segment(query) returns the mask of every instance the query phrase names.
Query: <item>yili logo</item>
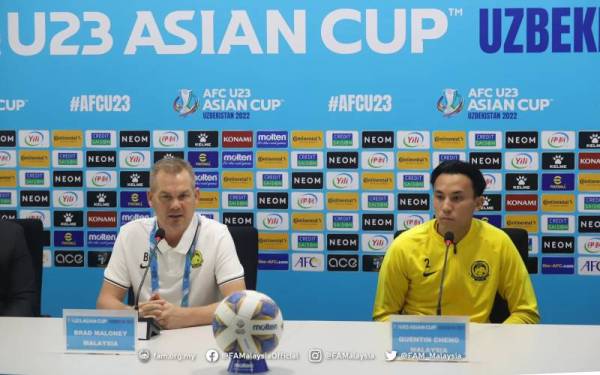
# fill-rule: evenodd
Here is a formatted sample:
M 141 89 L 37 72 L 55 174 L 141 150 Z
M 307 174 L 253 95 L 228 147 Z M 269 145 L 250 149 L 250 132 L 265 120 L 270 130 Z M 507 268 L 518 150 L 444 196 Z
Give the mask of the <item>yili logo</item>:
M 514 168 L 519 169 L 524 169 L 530 167 L 533 162 L 533 160 L 532 156 L 526 153 L 520 153 L 516 155 L 511 159 L 511 164 Z
M 58 155 L 58 165 L 63 166 L 68 166 L 77 165 L 77 161 L 78 155 L 77 153 L 67 152 L 59 152 Z
M 558 230 L 562 231 L 570 229 L 569 228 L 569 222 L 568 218 L 558 217 L 552 217 L 548 218 L 548 230 Z
M 584 209 L 587 210 L 600 210 L 600 197 L 596 196 L 592 197 L 584 197 Z
M 127 156 L 125 160 L 126 165 L 130 167 L 137 167 L 142 166 L 145 160 L 145 156 L 143 153 L 139 152 L 132 152 L 127 155 Z
M 600 254 L 600 237 L 592 237 L 587 240 L 584 245 L 584 249 L 589 253 L 596 254 Z
M 406 188 L 423 188 L 424 186 L 424 176 L 422 175 L 403 175 L 403 187 Z
M 228 206 L 231 207 L 248 207 L 248 195 L 246 194 L 229 194 L 228 197 Z
M 36 147 L 41 145 L 44 141 L 44 135 L 42 132 L 36 131 L 32 131 L 25 135 L 24 140 L 25 144 L 30 147 Z
M 98 172 L 93 176 L 92 180 L 92 184 L 96 187 L 103 187 L 108 185 L 112 182 L 112 178 L 110 174 L 106 172 Z
M 282 187 L 283 185 L 283 175 L 281 174 L 263 174 L 263 186 L 268 187 Z
M 93 132 L 95 133 L 91 133 L 91 145 L 94 146 L 109 146 L 111 143 L 111 133 L 107 132 Z
M 419 147 L 423 145 L 425 141 L 425 138 L 423 134 L 419 132 L 410 132 L 403 137 L 402 142 L 407 148 L 414 148 Z
M 282 224 L 284 220 L 282 215 L 273 213 L 268 215 L 263 219 L 263 224 L 266 228 L 270 229 L 274 229 L 278 228 Z
M 300 196 L 297 201 L 298 206 L 304 209 L 309 209 L 314 208 L 317 206 L 318 202 L 318 198 L 315 194 L 311 193 L 307 193 Z
M 318 247 L 318 236 L 314 235 L 299 235 L 298 238 L 298 247 L 302 249 L 317 249 Z
M 176 132 L 168 131 L 161 135 L 160 136 L 158 140 L 160 145 L 164 147 L 172 147 L 176 146 L 179 141 L 179 136 Z
M 353 183 L 354 179 L 352 175 L 348 173 L 340 173 L 333 178 L 333 186 L 339 189 L 343 189 L 348 187 Z
M 388 208 L 389 206 L 389 200 L 387 195 L 369 195 L 367 198 L 367 204 L 368 208 L 377 209 L 381 209 Z
M 62 192 L 60 195 L 58 200 L 60 205 L 65 207 L 69 207 L 73 206 L 77 203 L 78 197 L 76 193 L 72 192 Z
M 479 133 L 475 134 L 475 146 L 480 147 L 495 147 L 496 145 L 496 134 L 492 133 Z
M 382 153 L 376 153 L 371 155 L 370 155 L 368 159 L 368 163 L 369 167 L 377 169 L 383 168 L 388 162 L 388 157 L 386 154 Z
M 404 219 L 402 223 L 402 227 L 405 229 L 409 229 L 413 227 L 424 223 L 425 222 L 424 218 L 418 215 L 410 215 Z
M 370 250 L 376 251 L 380 251 L 385 250 L 389 246 L 389 242 L 388 238 L 382 235 L 377 235 L 373 237 L 368 241 L 368 246 Z
M 353 226 L 353 218 L 352 216 L 344 215 L 334 215 L 333 218 L 333 228 L 340 229 L 346 229 L 344 228 L 351 229 Z
M 5 151 L 0 151 L 0 166 L 5 166 L 9 164 L 12 160 L 11 154 Z
M 26 172 L 25 175 L 25 184 L 28 185 L 44 185 L 44 173 L 40 172 Z
M 553 148 L 561 148 L 568 144 L 569 142 L 569 136 L 567 133 L 563 132 L 554 132 L 548 139 L 548 146 L 552 147 Z
M 335 147 L 353 146 L 353 134 L 351 133 L 333 133 L 332 136 L 332 145 Z

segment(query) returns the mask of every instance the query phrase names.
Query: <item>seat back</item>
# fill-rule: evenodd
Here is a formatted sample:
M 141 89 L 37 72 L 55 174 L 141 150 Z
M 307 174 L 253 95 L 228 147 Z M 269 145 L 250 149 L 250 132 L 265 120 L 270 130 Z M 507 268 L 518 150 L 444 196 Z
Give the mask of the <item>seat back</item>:
M 256 290 L 257 280 L 258 252 L 258 233 L 255 227 L 248 226 L 228 226 L 229 231 L 233 239 L 238 257 L 244 269 L 246 289 L 251 290 Z
M 12 221 L 20 225 L 24 231 L 25 238 L 32 262 L 32 266 L 34 271 L 36 294 L 36 302 L 34 306 L 34 316 L 40 316 L 41 310 L 42 279 L 43 271 L 43 225 L 41 221 L 37 219 L 16 219 Z

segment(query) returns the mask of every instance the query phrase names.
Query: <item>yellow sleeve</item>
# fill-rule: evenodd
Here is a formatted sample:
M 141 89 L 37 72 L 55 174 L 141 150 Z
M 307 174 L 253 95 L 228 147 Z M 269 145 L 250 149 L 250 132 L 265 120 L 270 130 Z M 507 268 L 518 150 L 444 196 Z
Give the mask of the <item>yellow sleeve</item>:
M 528 273 L 525 265 L 518 251 L 510 239 L 504 244 L 505 248 L 501 258 L 503 262 L 501 276 L 498 290 L 501 296 L 507 301 L 509 310 L 511 314 L 503 323 L 528 324 L 537 324 L 540 319 L 536 296 Z
M 400 314 L 403 307 L 408 286 L 408 279 L 404 270 L 404 263 L 400 246 L 400 237 L 392 243 L 385 256 L 379 272 L 378 282 L 373 311 L 373 320 L 380 321 L 387 321 L 392 314 Z

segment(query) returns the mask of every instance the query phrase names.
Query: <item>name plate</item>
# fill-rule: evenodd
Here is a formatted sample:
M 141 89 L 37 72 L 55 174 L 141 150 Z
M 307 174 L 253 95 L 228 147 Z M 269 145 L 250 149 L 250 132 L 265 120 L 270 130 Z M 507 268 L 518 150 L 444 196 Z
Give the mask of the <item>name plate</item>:
M 446 361 L 467 361 L 468 317 L 432 316 L 415 316 L 395 315 L 391 317 L 392 343 L 392 351 L 385 354 L 388 360 Z
M 66 352 L 110 353 L 113 352 L 135 352 L 137 320 L 137 312 L 128 310 L 72 310 L 66 309 L 62 311 L 66 337 Z

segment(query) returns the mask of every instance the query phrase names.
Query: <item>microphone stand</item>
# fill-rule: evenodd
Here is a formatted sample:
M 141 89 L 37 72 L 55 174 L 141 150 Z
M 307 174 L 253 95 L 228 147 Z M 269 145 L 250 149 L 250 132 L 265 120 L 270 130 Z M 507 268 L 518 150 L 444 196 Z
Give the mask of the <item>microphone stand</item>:
M 451 244 L 453 244 L 454 238 L 454 234 L 451 232 L 447 232 L 444 236 L 444 240 L 446 245 L 444 261 L 441 278 L 438 296 L 438 300 L 436 312 L 438 316 L 442 315 L 441 305 L 443 289 L 443 284 L 445 277 L 445 275 L 447 264 L 448 251 Z
M 158 243 L 165 237 L 165 233 L 163 229 L 159 228 L 155 236 L 156 244 L 150 253 L 149 259 L 142 278 L 138 287 L 135 300 L 134 307 L 135 310 L 138 311 L 138 323 L 142 323 L 141 326 L 144 333 L 139 339 L 147 340 L 159 334 L 160 334 L 161 328 L 157 321 L 152 317 L 143 317 L 139 316 L 139 301 L 141 289 L 146 278 L 151 263 L 156 256 L 156 252 L 158 248 Z

